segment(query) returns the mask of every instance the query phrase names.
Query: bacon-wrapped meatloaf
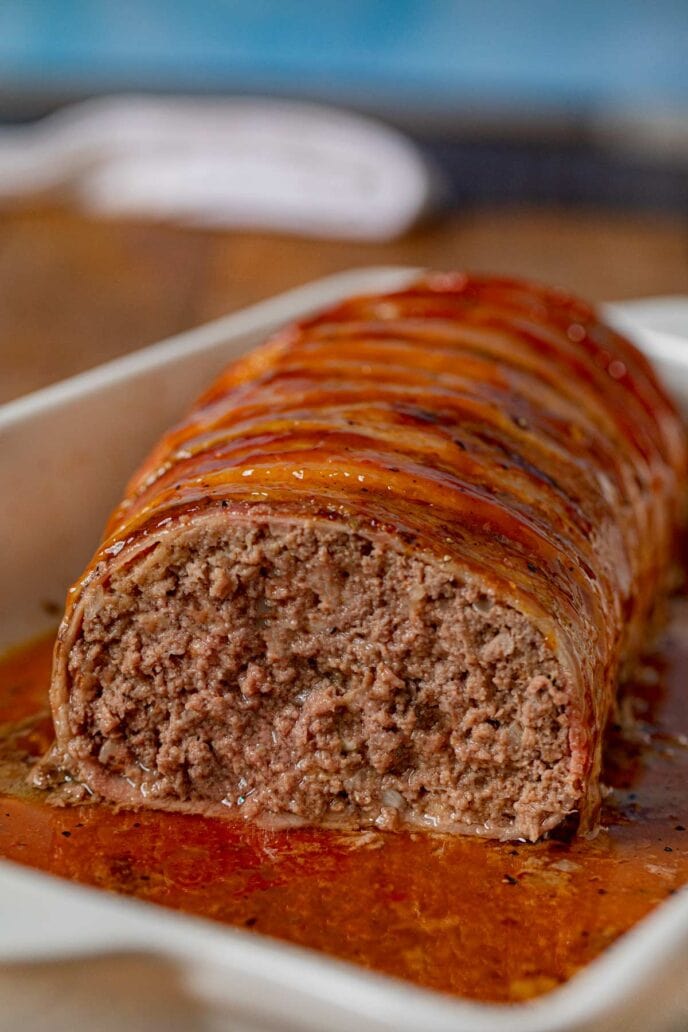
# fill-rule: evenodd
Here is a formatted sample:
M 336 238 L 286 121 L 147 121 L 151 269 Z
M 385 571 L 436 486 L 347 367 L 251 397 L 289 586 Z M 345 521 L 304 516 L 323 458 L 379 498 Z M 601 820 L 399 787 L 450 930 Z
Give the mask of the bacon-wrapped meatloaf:
M 287 330 L 227 369 L 185 419 L 163 439 L 132 481 L 89 568 L 72 590 L 57 644 L 51 696 L 60 762 L 91 789 L 113 802 L 284 821 L 393 828 L 408 824 L 505 838 L 536 839 L 571 815 L 589 829 L 597 809 L 602 739 L 619 676 L 637 654 L 667 575 L 687 458 L 681 423 L 646 360 L 586 305 L 562 293 L 513 280 L 457 275 L 431 275 L 398 293 L 353 299 Z

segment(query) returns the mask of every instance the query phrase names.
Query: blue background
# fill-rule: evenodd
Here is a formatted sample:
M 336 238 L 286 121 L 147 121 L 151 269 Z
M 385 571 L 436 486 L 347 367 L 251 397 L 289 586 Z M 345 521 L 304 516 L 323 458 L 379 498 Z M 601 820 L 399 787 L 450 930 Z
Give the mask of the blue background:
M 688 109 L 688 0 L 410 0 L 198 0 L 0 0 L 0 90 L 88 94 L 110 89 L 238 90 L 324 97 L 365 106 L 440 113 L 481 107 L 551 109 L 587 112 L 598 109 Z

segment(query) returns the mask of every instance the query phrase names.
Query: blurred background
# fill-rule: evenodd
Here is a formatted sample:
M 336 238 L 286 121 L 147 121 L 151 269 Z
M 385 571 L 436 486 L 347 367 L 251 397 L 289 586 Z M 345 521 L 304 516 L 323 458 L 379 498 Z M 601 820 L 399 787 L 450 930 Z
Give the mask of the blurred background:
M 464 267 L 543 278 L 600 300 L 688 292 L 688 0 L 346 0 L 4 0 L 0 5 L 0 402 L 293 285 L 352 266 L 394 264 Z

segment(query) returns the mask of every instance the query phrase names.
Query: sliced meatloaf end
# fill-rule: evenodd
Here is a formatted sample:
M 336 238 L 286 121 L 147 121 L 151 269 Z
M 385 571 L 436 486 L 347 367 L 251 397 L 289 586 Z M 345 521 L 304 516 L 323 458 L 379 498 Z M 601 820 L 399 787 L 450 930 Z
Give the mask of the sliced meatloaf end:
M 211 813 L 238 813 L 275 822 L 339 823 L 396 828 L 403 823 L 496 836 L 536 838 L 557 824 L 579 803 L 587 757 L 570 752 L 571 680 L 535 623 L 455 564 L 410 551 L 385 535 L 369 536 L 333 524 L 233 519 L 221 508 L 161 536 L 151 548 L 92 584 L 84 597 L 78 633 L 65 659 L 71 691 L 61 702 L 69 756 L 80 777 L 107 798 L 134 805 L 188 806 Z

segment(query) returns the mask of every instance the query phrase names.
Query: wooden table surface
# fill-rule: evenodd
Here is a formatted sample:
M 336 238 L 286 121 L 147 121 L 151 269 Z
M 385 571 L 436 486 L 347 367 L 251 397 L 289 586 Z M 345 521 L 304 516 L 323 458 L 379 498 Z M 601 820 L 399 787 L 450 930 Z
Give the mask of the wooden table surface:
M 65 208 L 10 209 L 0 213 L 0 403 L 99 363 L 317 277 L 357 266 L 402 264 L 523 274 L 563 286 L 596 301 L 688 291 L 688 219 L 548 210 L 489 211 L 454 214 L 418 229 L 400 241 L 383 244 L 318 241 L 259 234 L 183 229 L 167 225 L 97 221 Z

